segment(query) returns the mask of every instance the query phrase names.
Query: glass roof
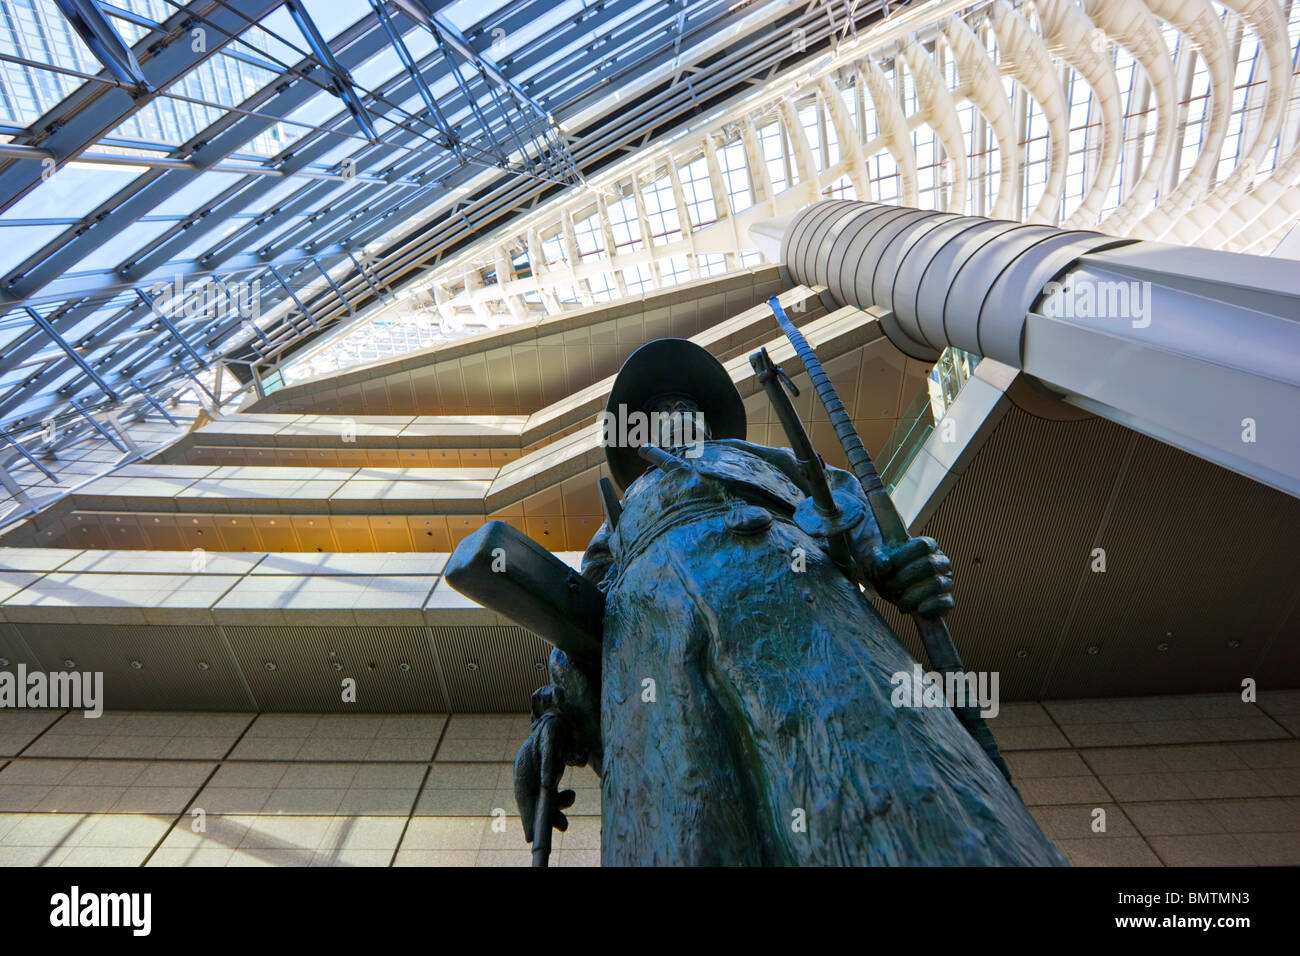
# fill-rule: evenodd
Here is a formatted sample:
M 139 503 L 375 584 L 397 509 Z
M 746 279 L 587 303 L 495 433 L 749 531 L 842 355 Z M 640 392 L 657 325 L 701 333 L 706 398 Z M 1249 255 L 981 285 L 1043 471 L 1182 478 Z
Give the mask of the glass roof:
M 272 376 L 293 353 L 336 321 L 346 324 L 442 256 L 568 187 L 651 135 L 670 130 L 772 71 L 827 47 L 832 31 L 824 15 L 795 0 L 563 0 L 217 0 L 95 0 L 112 32 L 87 43 L 52 0 L 0 0 L 0 296 L 0 424 L 15 441 L 30 438 L 47 422 L 72 419 L 79 410 L 171 395 L 219 360 L 244 380 Z M 796 29 L 809 38 L 805 50 L 756 52 L 767 33 Z M 675 80 L 688 65 L 718 73 L 707 102 Z M 854 5 L 862 22 L 880 16 L 880 3 Z M 170 288 L 165 309 L 150 290 Z

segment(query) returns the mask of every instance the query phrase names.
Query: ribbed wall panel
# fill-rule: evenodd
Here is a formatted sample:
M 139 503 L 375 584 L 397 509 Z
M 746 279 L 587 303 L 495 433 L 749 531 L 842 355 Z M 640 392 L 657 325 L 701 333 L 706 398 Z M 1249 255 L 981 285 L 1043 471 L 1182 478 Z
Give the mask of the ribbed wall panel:
M 1262 692 L 1283 688 L 1300 688 L 1300 589 L 1298 589 L 1289 612 L 1278 624 L 1260 658 L 1257 681 Z
M 1300 610 L 1280 620 L 1300 586 L 1300 501 L 1100 418 L 1076 422 L 1047 421 L 1013 407 L 921 533 L 935 537 L 954 563 L 957 606 L 948 621 L 967 670 L 998 670 L 1003 700 L 1052 699 L 1237 690 L 1243 677 L 1255 677 L 1262 686 L 1294 686 L 1300 678 Z M 881 611 L 914 655 L 920 651 L 913 624 L 888 606 Z M 1106 572 L 1091 571 L 1093 547 L 1105 549 Z
M 923 532 L 936 538 L 954 561 L 957 605 L 949 623 L 967 668 L 1000 671 L 1000 692 L 1007 700 L 1035 698 L 1047 673 L 1081 574 L 1086 570 L 1095 532 L 1108 498 L 1113 476 L 1128 439 L 1124 429 L 1099 419 L 1064 423 L 1043 421 L 1012 409 Z M 1029 652 L 1024 658 L 1015 656 L 1022 647 Z
M 259 710 L 277 712 L 443 712 L 447 711 L 426 628 L 415 626 L 223 626 L 223 631 L 256 698 Z M 342 698 L 342 682 L 346 677 L 356 680 L 356 703 L 345 703 Z M 274 670 L 267 670 L 267 662 L 275 664 Z
M 0 621 L 0 659 L 8 663 L 0 663 L 0 670 L 16 671 L 18 664 L 25 665 L 28 669 L 37 668 L 41 666 L 38 660 L 33 653 L 22 640 L 14 626 Z
M 248 711 L 254 708 L 216 627 L 193 625 L 104 625 L 93 628 L 80 625 L 21 623 L 13 625 L 45 671 L 104 672 L 104 708 L 123 709 L 197 711 Z M 130 662 L 138 661 L 142 666 L 135 670 Z
M 453 712 L 517 712 L 527 710 L 533 691 L 549 681 L 544 665 L 550 651 L 550 646 L 523 628 L 512 626 L 494 627 L 458 626 L 454 627 L 432 627 L 433 643 L 441 663 Z
M 1259 666 L 1266 642 L 1279 624 L 1279 611 L 1300 584 L 1300 501 L 1151 439 L 1138 436 L 1131 465 L 1121 482 L 1103 541 L 1107 552 L 1107 573 L 1084 575 L 1082 596 L 1051 683 L 1051 697 L 1113 694 L 1229 691 L 1240 688 L 1242 678 L 1277 679 Z M 1105 690 L 1097 689 L 1097 671 L 1104 672 Z M 1100 655 L 1088 655 L 1089 645 L 1100 645 Z

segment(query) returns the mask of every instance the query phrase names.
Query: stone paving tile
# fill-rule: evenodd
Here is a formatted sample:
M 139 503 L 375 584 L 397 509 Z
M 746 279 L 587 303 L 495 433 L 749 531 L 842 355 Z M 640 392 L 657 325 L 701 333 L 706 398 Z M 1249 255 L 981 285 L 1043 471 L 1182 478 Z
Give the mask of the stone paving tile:
M 513 799 L 513 758 L 530 729 L 527 715 L 223 714 L 108 712 L 97 720 L 59 711 L 0 711 L 0 865 L 301 866 L 528 866 L 530 857 Z M 1300 865 L 1300 741 L 1286 735 L 1285 720 L 1300 720 L 1300 692 L 1271 692 L 1257 706 L 1243 705 L 1235 695 L 1007 704 L 992 725 L 1030 812 L 1074 865 Z M 568 832 L 554 834 L 552 866 L 599 865 L 601 786 L 589 769 L 567 768 L 561 785 L 577 792 Z M 1105 830 L 1094 830 L 1097 809 L 1105 812 Z

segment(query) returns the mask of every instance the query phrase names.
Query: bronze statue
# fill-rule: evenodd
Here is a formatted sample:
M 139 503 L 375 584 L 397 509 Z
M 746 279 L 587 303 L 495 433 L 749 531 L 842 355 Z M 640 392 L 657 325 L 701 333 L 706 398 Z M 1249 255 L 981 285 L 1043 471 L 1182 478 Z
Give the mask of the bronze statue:
M 792 450 L 746 443 L 744 405 L 722 366 L 706 351 L 684 340 L 659 340 L 639 348 L 616 377 L 607 408 L 607 436 L 644 432 L 644 440 L 606 443 L 610 472 L 625 490 L 621 500 L 605 485 L 607 520 L 585 552 L 581 577 L 514 529 L 494 522 L 461 544 L 446 571 L 451 584 L 552 641 L 550 684 L 533 695 L 534 729 L 515 761 L 516 796 L 536 865 L 545 865 L 551 825 L 564 830 L 572 791 L 556 792 L 564 766 L 590 766 L 602 779 L 602 863 L 689 865 L 1064 865 L 1064 858 L 1039 829 L 1008 780 L 991 737 L 969 708 L 898 706 L 895 677 L 917 664 L 863 593 L 867 587 L 924 623 L 939 621 L 953 603 L 950 563 L 932 539 L 883 536 L 867 490 L 854 474 L 821 464 L 780 388 L 785 377 L 762 350 L 751 359 L 791 438 Z M 490 555 L 505 556 L 505 568 L 489 571 Z

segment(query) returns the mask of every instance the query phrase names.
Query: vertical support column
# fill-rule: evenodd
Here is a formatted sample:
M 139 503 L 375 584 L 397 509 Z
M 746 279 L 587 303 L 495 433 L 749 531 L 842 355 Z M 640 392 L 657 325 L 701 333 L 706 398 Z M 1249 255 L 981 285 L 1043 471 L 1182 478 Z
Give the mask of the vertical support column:
M 667 164 L 672 186 L 673 193 L 684 240 L 688 247 L 687 263 L 692 279 L 699 279 L 699 270 L 696 258 L 696 247 L 694 235 L 694 225 L 687 202 L 684 189 L 674 158 L 670 155 L 667 159 Z

